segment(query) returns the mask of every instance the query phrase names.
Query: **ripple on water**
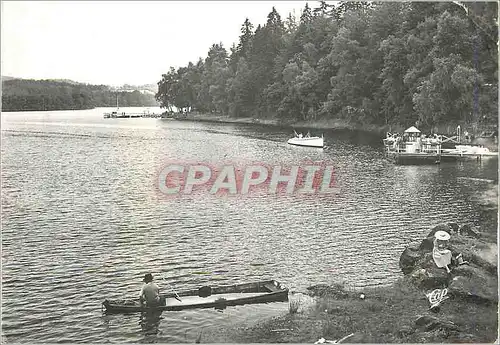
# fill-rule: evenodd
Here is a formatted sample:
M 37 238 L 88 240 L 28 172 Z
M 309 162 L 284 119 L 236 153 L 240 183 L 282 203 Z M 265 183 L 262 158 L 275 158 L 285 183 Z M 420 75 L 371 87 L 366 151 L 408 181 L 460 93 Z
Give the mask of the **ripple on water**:
M 275 278 L 298 292 L 313 284 L 341 281 L 358 288 L 391 283 L 400 275 L 398 263 L 400 253 L 409 240 L 420 238 L 431 226 L 444 220 L 461 222 L 478 220 L 480 210 L 471 200 L 470 192 L 488 186 L 484 181 L 456 178 L 467 174 L 483 179 L 495 179 L 498 163 L 489 161 L 473 168 L 466 166 L 396 167 L 384 161 L 378 139 L 355 138 L 340 132 L 324 133 L 331 150 L 311 150 L 286 146 L 289 131 L 248 126 L 151 121 L 141 122 L 108 122 L 92 111 L 85 116 L 72 118 L 77 125 L 62 119 L 65 114 L 48 119 L 36 113 L 37 119 L 9 120 L 2 132 L 2 323 L 4 335 L 11 342 L 194 342 L 202 328 L 207 330 L 242 322 L 249 323 L 287 311 L 286 302 L 229 308 L 223 312 L 200 310 L 165 313 L 157 320 L 141 320 L 140 315 L 103 316 L 100 311 L 102 299 L 137 295 L 145 272 L 154 272 L 162 289 L 195 288 L 205 284 L 225 284 Z M 293 196 L 253 194 L 245 198 L 219 198 L 203 195 L 173 199 L 159 199 L 154 182 L 157 171 L 168 161 L 190 161 L 255 163 L 292 165 L 309 160 L 332 162 L 340 194 L 326 196 L 310 195 Z M 29 294 L 20 295 L 28 287 Z

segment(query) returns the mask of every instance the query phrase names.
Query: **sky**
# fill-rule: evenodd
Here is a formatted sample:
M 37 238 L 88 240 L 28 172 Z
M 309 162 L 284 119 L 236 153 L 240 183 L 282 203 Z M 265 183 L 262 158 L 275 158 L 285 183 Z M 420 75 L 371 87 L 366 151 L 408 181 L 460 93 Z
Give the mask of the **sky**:
M 274 5 L 284 20 L 292 11 L 298 18 L 307 1 L 92 1 L 2 1 L 1 22 L 1 75 L 23 78 L 42 79 L 68 79 L 91 84 L 124 85 L 156 84 L 171 66 L 176 68 L 187 65 L 189 61 L 196 62 L 200 57 L 205 58 L 211 45 L 221 42 L 228 51 L 233 43 L 237 43 L 241 26 L 247 16 L 255 26 L 265 23 L 268 14 Z M 318 1 L 309 1 L 310 7 L 316 7 Z

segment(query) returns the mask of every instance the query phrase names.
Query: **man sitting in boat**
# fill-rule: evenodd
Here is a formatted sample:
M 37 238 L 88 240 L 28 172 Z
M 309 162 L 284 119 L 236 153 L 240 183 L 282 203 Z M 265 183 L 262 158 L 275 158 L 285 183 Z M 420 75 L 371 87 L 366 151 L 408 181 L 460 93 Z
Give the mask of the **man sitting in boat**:
M 145 305 L 147 307 L 151 307 L 162 306 L 166 304 L 165 297 L 160 296 L 159 288 L 153 281 L 153 275 L 150 273 L 146 273 L 144 279 L 144 284 L 141 290 L 140 295 L 140 299 L 141 305 Z

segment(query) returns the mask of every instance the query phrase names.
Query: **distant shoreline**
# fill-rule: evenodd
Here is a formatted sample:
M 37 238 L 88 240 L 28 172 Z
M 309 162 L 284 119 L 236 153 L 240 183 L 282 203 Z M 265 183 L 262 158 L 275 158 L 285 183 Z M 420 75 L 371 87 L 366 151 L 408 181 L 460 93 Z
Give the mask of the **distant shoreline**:
M 345 130 L 367 132 L 385 137 L 387 132 L 400 133 L 410 126 L 399 125 L 390 125 L 354 124 L 342 119 L 326 119 L 291 122 L 280 122 L 277 118 L 263 119 L 248 117 L 235 118 L 227 115 L 223 115 L 196 113 L 189 113 L 187 114 L 175 114 L 169 118 L 182 121 L 205 122 L 243 124 L 256 124 L 268 126 L 285 127 L 301 129 L 322 130 Z M 448 135 L 455 135 L 454 133 L 458 124 L 453 123 L 449 123 L 437 127 L 437 133 Z M 469 132 L 477 137 L 481 132 L 479 129 L 475 134 L 472 129 L 472 125 L 461 125 L 462 129 L 470 128 Z
M 28 112 L 40 112 L 63 111 L 74 111 L 91 110 L 100 109 L 98 108 L 116 109 L 116 106 L 104 105 L 100 106 L 99 104 L 98 106 L 87 108 L 79 108 L 77 109 L 73 108 L 51 109 L 16 109 L 18 110 L 8 109 L 7 110 L 1 109 L 2 114 L 3 113 Z M 119 108 L 159 108 L 161 107 L 157 104 L 155 105 L 138 105 L 130 106 L 126 105 Z
M 225 115 L 201 114 L 188 114 L 184 115 L 176 115 L 171 118 L 180 121 L 205 122 L 221 123 L 248 124 L 256 124 L 268 126 L 275 126 L 295 128 L 305 128 L 321 130 L 329 130 L 333 129 L 340 130 L 352 130 L 369 132 L 384 135 L 388 130 L 401 131 L 405 129 L 400 126 L 392 126 L 392 128 L 388 126 L 364 125 L 354 125 L 345 121 L 336 119 L 336 120 L 299 121 L 297 122 L 280 122 L 276 119 L 260 119 L 249 117 L 235 118 Z
M 44 80 L 22 79 L 9 79 L 7 80 L 2 80 L 2 111 L 40 111 L 63 110 L 88 110 L 98 107 L 115 106 L 119 105 L 123 107 L 136 106 L 143 106 L 149 104 L 158 104 L 154 97 L 154 88 L 148 85 L 138 86 L 125 85 L 121 88 L 117 90 L 105 85 L 96 85 L 79 83 L 68 80 Z

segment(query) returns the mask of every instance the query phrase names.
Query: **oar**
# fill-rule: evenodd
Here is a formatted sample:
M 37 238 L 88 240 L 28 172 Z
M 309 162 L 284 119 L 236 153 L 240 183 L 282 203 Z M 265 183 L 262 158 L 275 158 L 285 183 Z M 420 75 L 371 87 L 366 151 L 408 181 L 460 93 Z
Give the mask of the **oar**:
M 175 295 L 175 297 L 179 302 L 183 302 L 182 301 L 177 293 L 173 287 L 167 282 L 165 278 L 163 278 L 163 279 L 170 288 L 171 288 Z

